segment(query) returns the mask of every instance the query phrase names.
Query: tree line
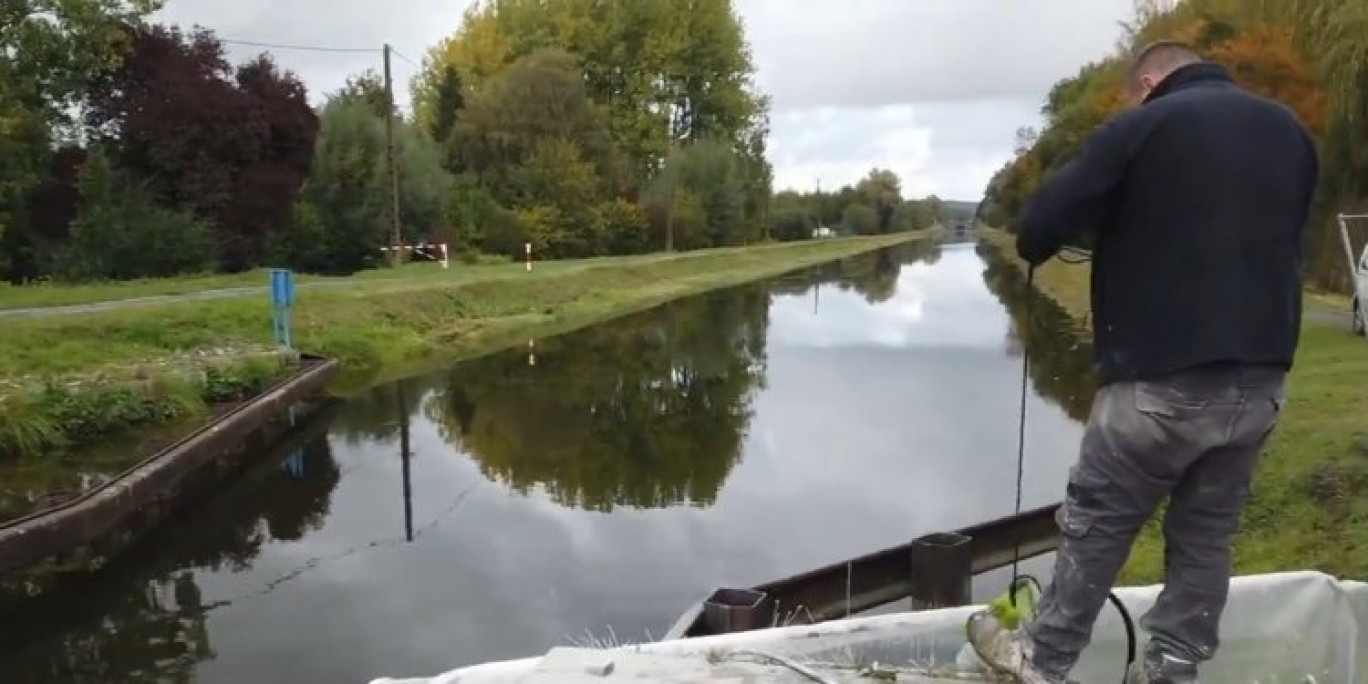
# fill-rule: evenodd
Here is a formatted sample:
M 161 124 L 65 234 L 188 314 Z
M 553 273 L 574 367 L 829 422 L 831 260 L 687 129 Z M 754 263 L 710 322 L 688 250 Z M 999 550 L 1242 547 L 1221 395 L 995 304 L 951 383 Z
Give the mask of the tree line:
M 903 198 L 900 178 L 888 169 L 874 168 L 856 184 L 844 186 L 835 191 L 800 192 L 789 190 L 777 192 L 772 201 L 772 222 L 773 238 L 781 240 L 805 239 L 825 230 L 834 235 L 870 235 L 926 229 L 948 220 L 946 202 L 934 195 L 918 200 Z
M 792 223 L 792 213 L 771 214 L 773 170 L 766 158 L 769 102 L 753 82 L 754 67 L 740 22 L 730 0 L 505 0 L 475 2 L 453 34 L 429 51 L 413 84 L 413 113 L 402 114 L 376 71 L 357 74 L 314 106 L 301 80 L 266 53 L 235 66 L 213 31 L 158 25 L 149 18 L 163 0 L 15 0 L 0 11 L 0 278 L 13 282 L 49 279 L 84 281 L 243 271 L 266 265 L 340 275 L 382 264 L 395 193 L 403 243 L 444 242 L 462 256 L 520 254 L 526 242 L 544 259 L 736 245 L 813 236 Z M 860 196 L 847 225 L 856 234 L 924 226 L 897 195 L 896 179 Z M 387 118 L 392 117 L 398 183 L 391 183 L 387 163 Z M 897 203 L 897 220 L 869 218 Z
M 1139 47 L 1159 39 L 1182 39 L 1211 59 L 1227 65 L 1238 84 L 1283 103 L 1296 112 L 1317 139 L 1323 167 L 1308 238 L 1307 280 L 1325 288 L 1346 288 L 1350 280 L 1334 214 L 1368 209 L 1368 129 L 1362 118 L 1368 107 L 1368 35 L 1368 14 L 1359 0 L 1186 0 L 1171 11 L 1161 11 L 1149 0 L 1137 0 L 1135 17 L 1124 25 L 1126 30 L 1113 53 L 1082 68 L 1077 74 L 1056 83 L 1042 104 L 1043 129 L 1023 128 L 1017 131 L 1016 155 L 995 173 L 987 188 L 980 218 L 988 223 L 1012 228 L 1023 203 L 1045 176 L 1062 166 L 1079 148 L 1087 134 L 1126 105 L 1126 57 Z

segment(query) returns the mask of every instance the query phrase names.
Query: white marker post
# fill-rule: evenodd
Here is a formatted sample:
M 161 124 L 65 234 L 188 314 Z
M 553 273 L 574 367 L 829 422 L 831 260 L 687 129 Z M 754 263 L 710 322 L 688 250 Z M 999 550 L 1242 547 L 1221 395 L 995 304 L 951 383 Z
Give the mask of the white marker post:
M 525 256 L 526 270 L 530 272 L 532 269 L 532 246 L 530 242 L 525 243 Z
M 529 338 L 528 345 L 528 366 L 535 366 L 535 361 L 534 340 Z
M 449 268 L 449 260 L 448 243 L 442 243 L 439 245 L 442 257 L 442 267 L 444 270 Z

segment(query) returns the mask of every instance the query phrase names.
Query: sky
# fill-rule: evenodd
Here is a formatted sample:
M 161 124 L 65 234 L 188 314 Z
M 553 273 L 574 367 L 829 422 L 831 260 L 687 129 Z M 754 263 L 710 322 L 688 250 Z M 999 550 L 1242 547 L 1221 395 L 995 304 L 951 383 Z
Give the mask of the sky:
M 774 165 L 776 189 L 833 189 L 856 182 L 874 166 L 893 170 L 902 180 L 904 196 L 978 201 L 992 173 L 1011 157 L 1017 128 L 1040 125 L 1039 109 L 1051 85 L 1111 50 L 1121 35 L 1120 23 L 1131 15 L 1134 0 L 734 0 L 752 50 L 759 89 L 771 97 L 770 161 Z M 389 42 L 397 53 L 392 68 L 396 82 L 405 87 L 429 48 L 456 30 L 468 0 L 168 0 L 157 19 L 182 26 L 205 25 L 225 40 L 375 50 L 371 52 L 329 52 L 271 49 L 278 62 L 301 77 L 316 98 L 339 88 L 350 74 L 381 66 L 380 46 Z M 229 44 L 230 59 L 242 62 L 263 50 L 258 46 Z M 406 107 L 409 88 L 399 87 L 395 95 Z

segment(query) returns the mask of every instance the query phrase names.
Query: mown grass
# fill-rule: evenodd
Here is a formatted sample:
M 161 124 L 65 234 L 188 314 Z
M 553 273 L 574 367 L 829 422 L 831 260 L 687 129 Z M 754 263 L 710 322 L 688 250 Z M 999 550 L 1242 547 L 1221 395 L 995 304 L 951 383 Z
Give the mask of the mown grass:
M 479 266 L 473 274 L 454 264 L 448 274 L 398 280 L 377 279 L 297 291 L 293 324 L 295 348 L 339 360 L 345 371 L 340 390 L 349 390 L 432 363 L 450 361 L 656 305 L 683 296 L 763 278 L 929 235 L 902 234 L 869 238 L 838 239 L 697 252 L 539 264 L 529 273 L 519 264 Z M 204 365 L 206 358 L 233 358 L 241 351 L 271 348 L 270 305 L 265 296 L 171 302 L 83 314 L 8 320 L 0 340 L 0 397 L 12 397 L 0 406 L 0 424 L 9 425 L 9 441 L 26 453 L 33 451 L 33 435 L 52 432 L 54 403 L 31 400 L 62 379 L 99 377 L 111 385 L 141 378 L 161 378 Z M 149 384 L 140 379 L 135 385 L 145 391 Z
M 1314 568 L 1341 577 L 1363 577 L 1368 571 L 1368 474 L 1368 343 L 1341 326 L 1308 317 L 1303 325 L 1301 346 L 1291 376 L 1282 421 L 1265 451 L 1235 549 L 1236 573 L 1256 573 Z M 1052 262 L 1037 270 L 1036 285 L 1082 322 L 1088 313 L 1088 266 Z M 1157 515 L 1139 537 L 1120 580 L 1127 584 L 1143 584 L 1163 581 L 1162 518 Z M 1307 306 L 1346 311 L 1348 299 L 1334 294 L 1308 293 Z M 1024 267 L 1012 248 L 1011 236 L 991 230 L 984 233 L 985 240 L 1002 247 L 1012 262 Z

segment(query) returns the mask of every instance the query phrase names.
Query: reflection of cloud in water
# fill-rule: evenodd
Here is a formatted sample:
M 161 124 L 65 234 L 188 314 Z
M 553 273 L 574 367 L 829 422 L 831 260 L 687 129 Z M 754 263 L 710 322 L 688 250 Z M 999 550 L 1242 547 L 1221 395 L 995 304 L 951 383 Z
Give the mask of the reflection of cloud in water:
M 998 306 L 991 294 L 985 291 L 982 280 L 983 263 L 971 250 L 947 246 L 940 261 L 933 265 L 918 263 L 901 266 L 893 296 L 885 302 L 871 306 L 860 293 L 826 284 L 802 294 L 777 296 L 771 306 L 771 345 L 819 348 L 862 346 L 905 348 L 916 347 L 1001 348 L 1005 332 L 1005 318 L 1001 316 L 984 316 L 985 308 Z

